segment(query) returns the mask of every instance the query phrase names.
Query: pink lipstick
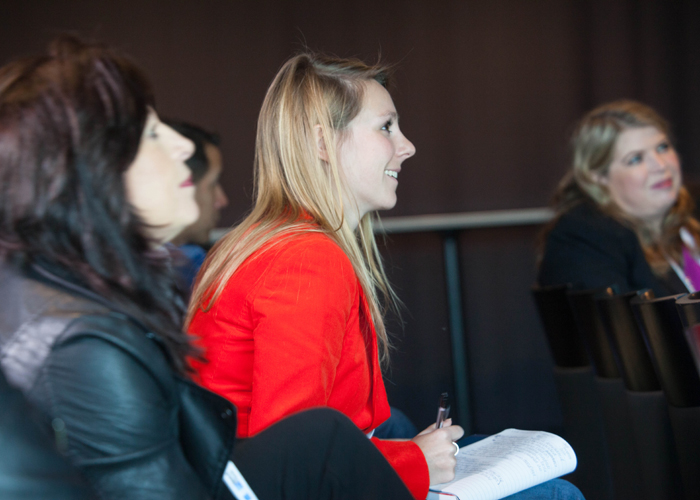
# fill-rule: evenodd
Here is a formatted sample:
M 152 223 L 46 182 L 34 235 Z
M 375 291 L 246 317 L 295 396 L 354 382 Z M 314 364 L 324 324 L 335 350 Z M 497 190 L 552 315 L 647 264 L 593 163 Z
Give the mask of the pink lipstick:
M 673 185 L 673 181 L 672 177 L 667 179 L 663 180 L 656 183 L 652 185 L 653 190 L 654 189 L 667 189 L 672 187 Z

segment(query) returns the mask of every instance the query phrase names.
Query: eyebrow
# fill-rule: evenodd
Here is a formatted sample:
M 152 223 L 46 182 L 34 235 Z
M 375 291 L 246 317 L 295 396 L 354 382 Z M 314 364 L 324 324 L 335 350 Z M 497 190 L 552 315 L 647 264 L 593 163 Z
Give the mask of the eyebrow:
M 392 118 L 396 121 L 400 120 L 399 119 L 399 116 L 397 112 L 393 111 L 389 111 L 379 115 L 383 118 L 388 117 L 388 118 Z
M 659 132 L 660 136 L 659 138 L 655 140 L 652 149 L 654 149 L 663 143 L 669 144 L 673 148 L 673 144 L 667 135 L 663 132 Z M 645 152 L 646 148 L 640 148 L 642 149 L 633 150 L 619 158 L 624 161 L 628 156 L 643 153 Z

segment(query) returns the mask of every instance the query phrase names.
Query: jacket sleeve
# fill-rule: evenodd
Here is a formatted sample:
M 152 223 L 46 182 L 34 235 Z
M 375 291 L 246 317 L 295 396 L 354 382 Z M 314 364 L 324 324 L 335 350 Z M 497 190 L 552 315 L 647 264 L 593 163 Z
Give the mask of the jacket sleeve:
M 391 440 L 383 440 L 372 437 L 372 441 L 398 474 L 416 499 L 423 500 L 427 497 L 429 488 L 429 473 L 427 463 L 421 449 L 413 441 Z
M 0 431 L 0 496 L 3 500 L 38 499 L 73 500 L 84 500 L 97 498 L 88 488 L 83 479 L 64 457 L 60 455 L 51 442 L 38 413 L 28 405 L 22 394 L 17 390 L 10 387 L 0 371 Z
M 254 352 L 251 407 L 249 419 L 249 434 L 254 435 L 287 415 L 316 406 L 326 406 L 336 378 L 336 370 L 341 357 L 343 342 L 356 288 L 356 278 L 349 260 L 335 244 L 326 238 L 307 237 L 297 243 L 289 244 L 276 256 L 263 276 L 251 305 L 254 325 Z
M 172 393 L 165 390 L 142 363 L 125 349 L 97 336 L 78 336 L 54 348 L 39 382 L 45 391 L 54 427 L 63 438 L 67 453 L 103 499 L 203 499 L 207 497 L 204 487 L 184 456 L 178 436 L 178 406 Z

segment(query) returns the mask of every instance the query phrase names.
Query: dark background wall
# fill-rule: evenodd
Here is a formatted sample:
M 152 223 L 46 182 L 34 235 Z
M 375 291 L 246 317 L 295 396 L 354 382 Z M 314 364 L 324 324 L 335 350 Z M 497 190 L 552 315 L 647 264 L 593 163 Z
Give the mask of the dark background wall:
M 108 42 L 130 53 L 152 77 L 161 115 L 192 121 L 221 132 L 226 166 L 223 182 L 231 200 L 221 223 L 234 224 L 251 205 L 252 165 L 256 116 L 269 81 L 288 55 L 305 47 L 346 56 L 397 63 L 397 86 L 393 93 L 405 133 L 419 150 L 401 174 L 398 206 L 387 216 L 535 207 L 544 205 L 567 165 L 566 140 L 575 119 L 592 106 L 615 98 L 634 97 L 654 106 L 674 124 L 687 179 L 700 176 L 700 7 L 694 0 L 432 0 L 345 1 L 225 0 L 27 0 L 0 2 L 0 61 L 42 49 L 54 33 L 70 30 Z M 466 231 L 459 235 L 474 423 L 476 431 L 489 432 L 508 426 L 557 429 L 560 419 L 552 382 L 549 356 L 527 291 L 534 278 L 536 227 Z M 397 351 L 387 380 L 390 397 L 422 426 L 432 420 L 438 392 L 453 387 L 439 234 L 394 235 L 385 246 L 393 278 L 406 305 L 403 330 L 398 327 Z

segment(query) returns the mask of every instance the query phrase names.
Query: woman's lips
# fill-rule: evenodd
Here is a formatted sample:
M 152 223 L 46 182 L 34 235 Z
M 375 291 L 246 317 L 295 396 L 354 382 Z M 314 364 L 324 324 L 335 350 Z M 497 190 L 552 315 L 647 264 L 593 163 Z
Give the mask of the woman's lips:
M 653 190 L 654 189 L 667 189 L 672 187 L 673 185 L 673 180 L 674 179 L 670 178 L 658 182 L 652 185 Z
M 195 186 L 192 180 L 192 177 L 190 176 L 184 181 L 180 184 L 180 187 L 184 188 L 185 187 Z

